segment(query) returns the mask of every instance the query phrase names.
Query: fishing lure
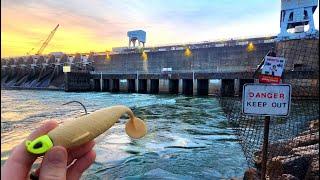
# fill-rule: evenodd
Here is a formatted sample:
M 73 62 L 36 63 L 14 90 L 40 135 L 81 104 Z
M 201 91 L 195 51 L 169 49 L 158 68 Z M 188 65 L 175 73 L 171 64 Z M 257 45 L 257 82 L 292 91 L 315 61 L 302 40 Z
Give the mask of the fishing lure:
M 25 143 L 27 151 L 33 154 L 42 154 L 48 151 L 54 146 L 62 146 L 68 148 L 78 146 L 83 144 L 95 138 L 106 131 L 114 125 L 119 119 L 123 114 L 127 113 L 130 119 L 128 121 L 125 126 L 125 130 L 128 136 L 132 138 L 142 138 L 147 132 L 147 128 L 144 122 L 140 119 L 134 116 L 134 115 L 130 108 L 125 106 L 119 105 L 98 110 L 90 114 L 87 114 L 64 123 L 64 124 L 52 130 L 47 134 L 39 137 L 31 141 L 27 141 Z

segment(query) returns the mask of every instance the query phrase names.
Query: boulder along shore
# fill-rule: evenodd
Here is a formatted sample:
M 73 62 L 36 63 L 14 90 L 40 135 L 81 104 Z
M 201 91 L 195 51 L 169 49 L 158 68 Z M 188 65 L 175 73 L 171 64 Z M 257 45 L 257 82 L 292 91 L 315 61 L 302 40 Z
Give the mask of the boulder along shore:
M 309 126 L 307 130 L 300 133 L 292 139 L 275 143 L 271 143 L 268 148 L 267 179 L 288 180 L 315 180 L 319 179 L 319 120 L 317 119 L 309 122 Z M 247 171 L 246 169 L 243 180 L 256 180 L 260 179 L 261 174 L 261 150 L 255 153 L 254 161 L 255 163 L 255 168 L 249 168 Z

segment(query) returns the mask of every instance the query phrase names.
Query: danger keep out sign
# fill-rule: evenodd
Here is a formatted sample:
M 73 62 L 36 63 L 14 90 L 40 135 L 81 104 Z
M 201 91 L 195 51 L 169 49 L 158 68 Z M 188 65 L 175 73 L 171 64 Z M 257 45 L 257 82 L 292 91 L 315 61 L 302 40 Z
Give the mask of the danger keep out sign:
M 291 99 L 291 85 L 287 84 L 282 84 L 278 85 L 272 84 L 246 84 L 243 86 L 242 111 L 243 113 L 249 115 L 253 115 L 276 116 L 285 116 L 289 115 Z

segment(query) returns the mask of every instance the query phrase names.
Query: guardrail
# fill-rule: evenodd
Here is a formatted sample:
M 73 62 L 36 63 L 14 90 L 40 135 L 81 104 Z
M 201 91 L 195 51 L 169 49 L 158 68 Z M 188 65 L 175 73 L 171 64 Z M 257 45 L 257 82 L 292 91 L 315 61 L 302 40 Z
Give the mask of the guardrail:
M 276 38 L 276 36 L 270 36 L 266 37 L 259 37 L 243 38 L 245 37 L 230 39 L 224 39 L 212 41 L 195 42 L 191 43 L 170 44 L 162 45 L 148 46 L 144 48 L 129 48 L 123 47 L 124 49 L 118 51 L 114 51 L 110 53 L 110 55 L 115 54 L 125 54 L 138 53 L 142 51 L 153 52 L 166 51 L 183 50 L 187 47 L 191 49 L 197 49 L 215 47 L 227 47 L 237 45 L 242 45 L 242 46 L 246 45 L 250 43 L 256 44 L 269 43 L 275 42 Z
M 167 73 L 165 74 L 176 73 L 218 73 L 237 72 L 253 72 L 255 71 L 257 67 L 255 66 L 235 66 L 237 67 L 225 68 L 217 67 L 217 69 L 198 70 L 180 70 L 164 71 L 158 70 L 160 71 L 92 71 L 89 73 L 94 74 L 135 74 L 160 74 Z

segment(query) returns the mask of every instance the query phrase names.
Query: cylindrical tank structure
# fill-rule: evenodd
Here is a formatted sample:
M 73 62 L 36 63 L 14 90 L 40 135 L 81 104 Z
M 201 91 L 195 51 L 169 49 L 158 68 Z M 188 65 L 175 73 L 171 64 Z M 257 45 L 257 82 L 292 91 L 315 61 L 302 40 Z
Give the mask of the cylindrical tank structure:
M 17 58 L 15 58 L 15 65 L 19 65 L 24 64 L 24 59 L 21 57 Z
M 70 65 L 75 63 L 74 60 L 75 62 L 75 57 L 71 55 L 69 55 L 68 58 L 68 64 L 70 64 Z
M 1 59 L 1 67 L 6 66 L 7 66 L 8 61 L 7 63 L 7 61 L 9 60 L 5 59 Z
M 80 53 L 76 53 L 74 57 L 74 63 L 81 63 L 81 54 Z
M 14 65 L 15 61 L 13 58 L 9 58 L 7 62 L 7 65 L 10 66 L 10 65 Z
M 39 57 L 35 59 L 34 57 L 34 63 L 40 65 L 43 63 L 45 63 L 45 57 L 43 56 L 39 56 Z
M 55 56 L 53 55 L 49 55 L 46 59 L 46 63 L 49 64 L 53 64 L 57 61 L 55 61 Z
M 64 63 L 68 63 L 68 56 L 65 54 L 63 54 L 60 59 L 60 62 L 59 62 L 62 66 Z
M 33 64 L 33 60 L 32 56 L 26 56 L 28 57 L 23 57 L 24 63 L 24 64 L 29 65 Z

